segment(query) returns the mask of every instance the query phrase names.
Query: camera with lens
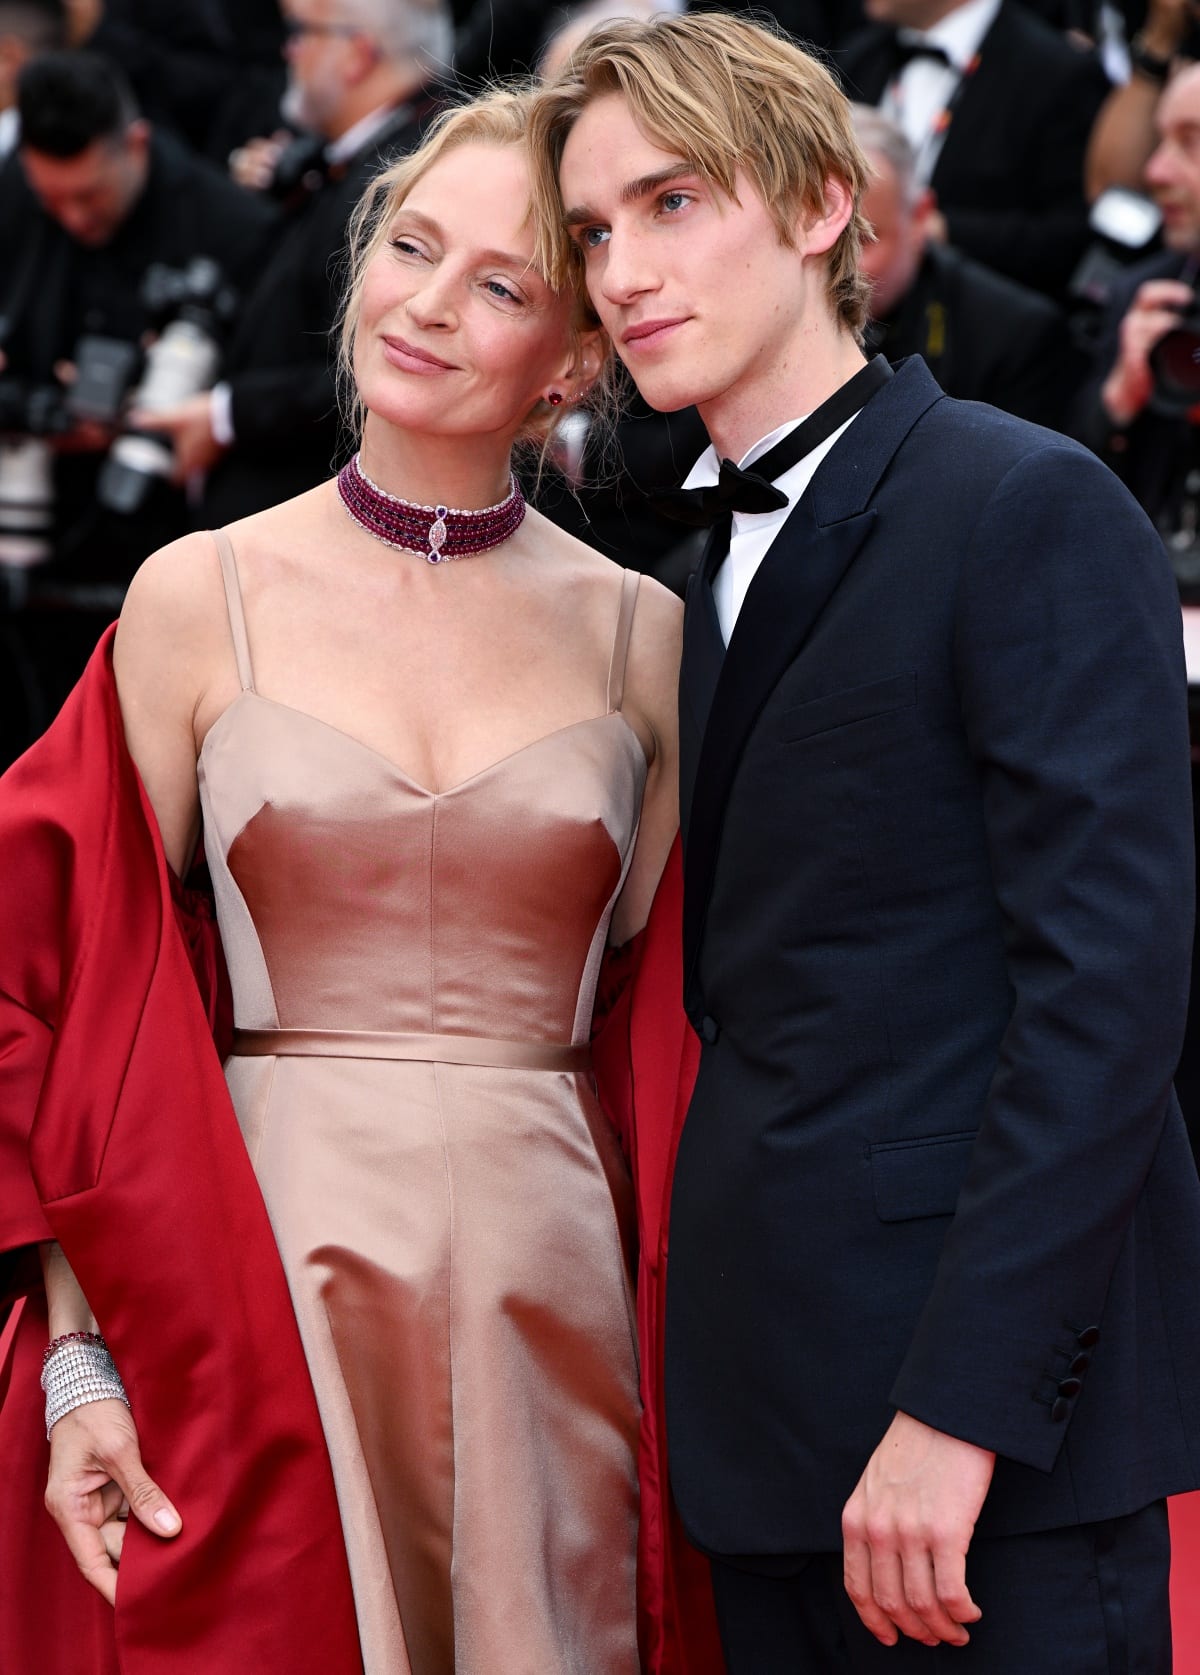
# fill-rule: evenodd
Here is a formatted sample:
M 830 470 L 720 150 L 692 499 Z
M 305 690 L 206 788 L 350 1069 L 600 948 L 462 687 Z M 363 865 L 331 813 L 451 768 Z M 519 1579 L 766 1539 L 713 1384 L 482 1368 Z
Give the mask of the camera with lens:
M 1068 304 L 1072 334 L 1080 349 L 1091 356 L 1099 346 L 1101 323 L 1116 288 L 1121 284 L 1130 267 L 1145 258 L 1155 247 L 1162 225 L 1162 214 L 1156 203 L 1146 195 L 1123 187 L 1109 187 L 1097 197 L 1089 212 L 1089 229 L 1092 239 L 1068 284 Z
M 181 270 L 155 263 L 146 271 L 140 296 L 157 334 L 146 354 L 140 379 L 130 398 L 131 405 L 146 415 L 167 411 L 211 387 L 216 380 L 222 337 L 236 309 L 236 294 L 226 282 L 218 264 L 206 257 L 196 257 Z M 174 459 L 170 438 L 154 431 L 151 424 L 148 428 L 126 430 L 114 442 L 97 481 L 99 503 L 111 510 L 129 514 L 142 508 L 156 480 L 169 479 Z
M 320 136 L 305 131 L 293 136 L 283 147 L 276 161 L 266 190 L 270 196 L 285 206 L 292 206 L 321 188 L 327 176 L 326 141 Z
M 140 362 L 140 351 L 128 342 L 91 335 L 80 340 L 75 353 L 76 378 L 70 386 L 0 376 L 0 565 L 22 570 L 52 557 L 54 520 L 53 439 L 68 434 L 82 418 L 94 418 L 111 424 L 117 420 L 130 380 Z
M 1167 418 L 1188 418 L 1200 404 L 1200 296 L 1196 295 L 1197 264 L 1190 258 L 1181 277 L 1182 282 L 1193 286 L 1193 301 L 1180 316 L 1177 323 L 1158 342 L 1150 352 L 1148 360 L 1154 383 L 1150 406 L 1153 411 Z

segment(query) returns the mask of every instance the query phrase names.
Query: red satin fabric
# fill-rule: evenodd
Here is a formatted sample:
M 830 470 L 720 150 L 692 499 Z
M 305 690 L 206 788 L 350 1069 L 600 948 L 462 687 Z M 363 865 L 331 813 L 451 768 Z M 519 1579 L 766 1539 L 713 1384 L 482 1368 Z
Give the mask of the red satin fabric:
M 30 1294 L 11 1333 L 0 1376 L 0 1450 L 7 1485 L 0 1529 L 0 1669 L 19 1675 L 204 1675 L 250 1669 L 299 1675 L 353 1675 L 361 1668 L 350 1587 L 327 1454 L 278 1256 L 211 1039 L 220 1004 L 214 929 L 171 884 L 152 815 L 125 746 L 111 670 L 111 631 L 49 734 L 6 775 L 0 798 L 0 1250 L 57 1237 L 81 1280 L 129 1389 L 146 1465 L 181 1511 L 185 1528 L 175 1541 L 159 1541 L 130 1521 L 115 1615 L 78 1575 L 42 1504 L 47 1462 L 36 1373 L 47 1330 L 41 1296 Z
M 602 1107 L 620 1134 L 633 1171 L 639 1226 L 638 1316 L 643 1410 L 639 1448 L 641 1503 L 638 1564 L 639 1640 L 646 1675 L 724 1675 L 707 1561 L 686 1540 L 669 1492 L 662 1376 L 663 1334 L 670 1186 L 678 1144 L 699 1060 L 699 1045 L 682 1008 L 682 866 L 678 837 L 661 880 L 646 929 L 631 945 L 611 957 L 602 977 L 600 1003 L 605 1012 L 592 1044 Z

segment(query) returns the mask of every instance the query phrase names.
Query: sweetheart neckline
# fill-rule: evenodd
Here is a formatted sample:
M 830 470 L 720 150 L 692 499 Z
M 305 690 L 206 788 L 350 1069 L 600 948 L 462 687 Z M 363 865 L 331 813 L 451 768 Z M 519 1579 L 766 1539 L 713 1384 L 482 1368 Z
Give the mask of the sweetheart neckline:
M 316 715 L 247 687 L 238 693 L 209 726 L 197 757 L 198 765 L 202 763 L 210 740 L 215 732 L 243 699 L 252 698 L 258 702 L 301 718 L 337 736 L 384 765 L 410 788 L 430 800 L 439 800 L 458 793 L 540 745 L 571 731 L 614 719 L 620 721 L 632 740 L 644 765 L 649 767 L 641 741 L 631 724 L 619 709 L 567 723 L 527 742 L 454 784 L 441 790 L 433 790 L 421 784 L 396 762 L 363 740 Z

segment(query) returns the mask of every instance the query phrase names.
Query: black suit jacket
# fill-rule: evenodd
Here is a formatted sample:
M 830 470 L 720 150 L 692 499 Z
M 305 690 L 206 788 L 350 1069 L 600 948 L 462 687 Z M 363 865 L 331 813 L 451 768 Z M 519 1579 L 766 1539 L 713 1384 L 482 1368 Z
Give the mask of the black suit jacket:
M 887 320 L 871 324 L 871 343 L 893 362 L 920 353 L 943 391 L 959 400 L 984 401 L 1018 417 L 1059 429 L 1065 424 L 1069 403 L 1087 368 L 1072 340 L 1063 314 L 1050 299 L 995 272 L 952 248 L 933 244 L 926 251 L 914 283 Z
M 436 106 L 424 98 L 403 110 L 345 166 L 331 172 L 291 216 L 248 299 L 227 358 L 225 376 L 231 387 L 235 445 L 210 474 L 205 494 L 205 518 L 214 525 L 227 523 L 315 486 L 329 476 L 339 449 L 340 429 L 331 334 L 339 309 L 346 276 L 344 249 L 348 219 L 370 179 L 391 160 L 415 148 Z
M 755 577 L 724 654 L 704 573 L 690 590 L 681 695 L 686 1001 L 704 1048 L 675 1169 L 667 1292 L 666 1403 L 673 1487 L 689 1534 L 710 1551 L 752 1555 L 837 1549 L 842 1507 L 896 1408 L 1001 1455 L 980 1532 L 1047 1528 L 1128 1512 L 1200 1476 L 1200 1188 L 1170 1081 L 1184 1025 L 1194 903 L 1185 683 L 1177 597 L 1159 540 L 1113 476 L 1074 443 L 985 407 L 950 401 L 916 360 L 905 363 L 828 454 Z
M 1053 295 L 1062 293 L 1087 241 L 1087 208 L 1082 185 L 1087 138 L 1109 85 L 1095 52 L 1083 51 L 1014 0 L 1005 0 L 981 47 L 979 69 L 967 80 L 936 163 L 931 182 L 947 221 L 951 243 L 998 272 Z M 883 97 L 893 73 L 892 30 L 874 26 L 847 43 L 837 56 L 848 96 L 874 106 Z

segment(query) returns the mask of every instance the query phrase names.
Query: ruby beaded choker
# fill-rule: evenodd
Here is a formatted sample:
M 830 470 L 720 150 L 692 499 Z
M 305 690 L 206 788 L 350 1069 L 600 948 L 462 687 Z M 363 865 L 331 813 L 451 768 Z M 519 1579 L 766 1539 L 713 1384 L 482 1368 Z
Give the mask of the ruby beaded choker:
M 389 547 L 419 554 L 432 564 L 481 553 L 505 541 L 521 524 L 527 507 L 516 477 L 510 477 L 510 493 L 501 503 L 475 511 L 416 504 L 386 493 L 364 473 L 357 454 L 338 472 L 337 489 L 350 518 L 368 533 Z

